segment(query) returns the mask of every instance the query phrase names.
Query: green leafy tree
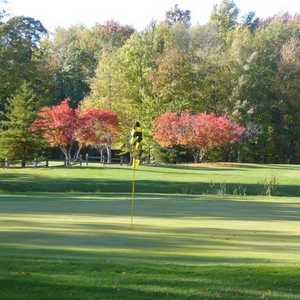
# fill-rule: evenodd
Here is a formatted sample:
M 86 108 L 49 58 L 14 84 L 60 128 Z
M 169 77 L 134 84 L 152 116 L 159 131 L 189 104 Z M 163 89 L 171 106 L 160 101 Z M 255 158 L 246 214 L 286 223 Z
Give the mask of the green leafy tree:
M 126 88 L 123 82 L 122 74 L 120 74 L 119 63 L 119 58 L 117 52 L 104 52 L 101 56 L 95 73 L 95 77 L 90 81 L 91 93 L 91 97 L 98 99 L 103 98 L 107 99 L 107 103 L 116 99 L 121 99 L 124 95 L 124 91 Z
M 254 11 L 251 11 L 249 12 L 243 16 L 242 20 L 242 24 L 247 27 L 248 27 L 251 32 L 254 33 L 256 31 L 260 24 L 260 20 L 256 15 Z
M 299 104 L 297 103 L 299 82 L 297 72 L 298 43 L 300 34 L 300 23 L 295 20 L 292 22 L 283 22 L 275 18 L 265 26 L 258 29 L 248 47 L 240 48 L 239 57 L 239 61 L 240 67 L 238 71 L 239 75 L 236 87 L 231 99 L 236 99 L 236 108 L 237 114 L 245 122 L 250 122 L 255 123 L 260 126 L 261 130 L 259 137 L 254 144 L 250 145 L 247 157 L 253 160 L 265 162 L 285 162 L 296 161 L 299 156 L 298 146 L 297 142 L 298 138 L 297 132 L 299 127 Z
M 126 144 L 128 139 L 128 134 L 135 120 L 141 121 L 144 128 L 148 128 L 144 131 L 145 140 L 148 135 L 147 130 L 150 132 L 152 119 L 156 116 L 158 107 L 153 100 L 153 96 L 152 83 L 150 77 L 151 72 L 156 68 L 156 61 L 160 54 L 168 47 L 172 46 L 172 34 L 168 25 L 164 24 L 159 25 L 152 23 L 143 33 L 135 33 L 130 37 L 122 48 L 103 52 L 96 70 L 96 75 L 91 81 L 91 95 L 85 99 L 82 104 L 84 106 L 111 109 L 118 114 L 120 122 L 120 131 L 118 143 L 122 144 Z
M 42 79 L 46 77 L 43 68 L 44 61 L 42 55 L 41 49 L 39 48 L 41 39 L 47 32 L 40 21 L 27 17 L 13 17 L 4 22 L 0 23 L 0 96 L 0 109 L 3 110 L 5 105 L 18 88 L 21 86 L 23 81 L 25 80 L 31 83 L 33 89 L 39 89 L 43 90 L 41 87 Z
M 131 26 L 127 25 L 122 25 L 117 22 L 113 20 L 109 20 L 103 24 L 97 24 L 93 29 L 92 27 L 93 36 L 95 37 L 96 36 L 99 41 L 98 47 L 99 45 L 102 50 L 101 52 L 102 54 L 102 51 L 109 51 L 117 49 L 123 46 L 125 43 L 135 31 Z
M 196 25 L 191 28 L 191 38 L 192 48 L 194 52 L 198 57 L 202 59 L 206 59 L 210 54 L 220 51 L 222 47 L 222 43 L 220 41 L 218 37 L 218 31 L 216 25 L 215 25 L 211 23 L 206 23 L 208 24 L 200 25 Z
M 179 112 L 189 108 L 193 99 L 194 83 L 193 79 L 194 79 L 189 55 L 175 48 L 174 48 L 167 51 L 160 56 L 157 61 L 157 70 L 151 74 L 154 96 L 159 100 L 161 105 L 164 106 L 166 110 L 178 111 Z
M 109 21 L 102 25 L 98 24 L 91 28 L 83 26 L 72 26 L 67 29 L 61 28 L 57 28 L 54 34 L 54 38 L 50 40 L 45 41 L 49 49 L 50 54 L 48 60 L 54 73 L 54 102 L 67 97 L 71 99 L 71 103 L 74 108 L 77 104 L 91 92 L 90 85 L 90 80 L 94 77 L 98 62 L 106 52 L 113 52 L 124 44 L 126 40 L 130 37 L 134 30 L 129 26 L 125 25 L 123 26 L 113 21 Z
M 166 12 L 166 21 L 169 25 L 173 25 L 179 23 L 183 24 L 184 26 L 189 27 L 191 26 L 191 14 L 190 10 L 183 10 L 179 8 L 178 4 L 174 4 L 176 5 L 170 10 Z
M 300 153 L 299 149 L 300 145 L 300 100 L 299 96 L 300 90 L 300 39 L 292 35 L 289 40 L 282 46 L 280 54 L 280 60 L 278 64 L 278 72 L 275 81 L 274 88 L 275 92 L 278 96 L 278 110 L 280 113 L 282 127 L 278 130 L 281 134 L 279 137 L 277 148 L 280 152 L 281 156 L 284 160 L 284 161 L 289 163 L 298 161 L 300 157 Z
M 151 39 L 151 32 L 147 32 L 143 34 L 135 33 L 124 46 L 120 50 L 119 56 L 120 58 L 120 71 L 123 76 L 127 89 L 126 93 L 128 98 L 133 99 L 138 103 L 142 103 L 144 96 L 151 92 L 151 84 L 149 79 L 149 75 L 155 63 L 155 57 L 153 54 L 154 49 Z
M 239 9 L 238 8 L 233 0 L 223 0 L 220 5 L 215 5 L 215 6 L 211 15 L 211 22 L 217 26 L 219 35 L 222 40 L 226 43 L 227 39 L 227 35 L 230 31 L 234 30 L 238 22 Z
M 119 132 L 117 140 L 117 144 L 123 144 L 127 143 L 128 135 L 132 126 L 133 122 L 137 115 L 137 106 L 135 101 L 128 97 L 128 90 L 129 88 L 120 67 L 120 63 L 118 53 L 114 52 L 104 52 L 102 55 L 97 68 L 95 77 L 91 81 L 91 92 L 89 96 L 84 99 L 80 105 L 80 108 L 84 110 L 92 108 L 107 109 L 111 110 L 117 114 L 119 118 Z
M 6 12 L 3 4 L 6 4 L 6 1 L 1 0 L 0 2 L 0 25 L 1 23 L 1 19 L 5 16 Z M 3 5 L 3 9 L 1 6 L 1 5 Z
M 81 97 L 86 97 L 81 106 L 111 109 L 120 115 L 122 138 L 126 142 L 126 135 L 135 120 L 139 120 L 145 129 L 144 134 L 148 144 L 152 142 L 152 125 L 154 118 L 168 110 L 178 112 L 189 110 L 195 113 L 207 111 L 229 116 L 246 127 L 242 145 L 238 147 L 228 146 L 218 149 L 218 157 L 225 159 L 239 158 L 254 161 L 300 161 L 298 133 L 300 112 L 298 102 L 299 94 L 298 51 L 300 20 L 299 16 L 281 15 L 259 20 L 252 11 L 239 20 L 239 9 L 232 0 L 225 0 L 214 8 L 209 23 L 202 25 L 190 26 L 190 13 L 185 15 L 177 6 L 167 14 L 167 19 L 160 23 L 151 23 L 144 31 L 135 32 L 112 21 L 101 25 L 97 24 L 91 29 L 75 27 L 70 30 L 62 30 L 56 33 L 54 45 L 49 47 L 53 52 L 49 60 L 49 66 L 56 68 L 55 78 L 59 83 L 55 88 L 65 96 L 75 95 L 74 107 Z M 289 146 L 289 152 L 284 149 L 285 145 Z

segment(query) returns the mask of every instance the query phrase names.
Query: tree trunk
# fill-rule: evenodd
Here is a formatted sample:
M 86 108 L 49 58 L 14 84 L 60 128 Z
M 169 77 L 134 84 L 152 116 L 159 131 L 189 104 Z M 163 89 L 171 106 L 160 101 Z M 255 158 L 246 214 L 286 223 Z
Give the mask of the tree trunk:
M 107 157 L 107 163 L 110 164 L 111 162 L 111 145 L 106 145 Z
M 148 152 L 149 150 L 148 155 L 148 164 L 152 163 L 151 162 L 151 147 L 149 144 Z
M 68 158 L 69 166 L 71 166 L 72 156 L 71 152 L 72 150 L 73 144 L 71 144 L 68 150 Z
M 130 167 L 133 163 L 133 155 L 131 151 L 130 150 L 130 155 L 129 153 L 130 156 L 129 163 Z
M 100 163 L 104 163 L 103 151 L 103 147 L 101 147 L 100 150 Z
M 76 160 L 77 162 L 81 149 L 82 149 L 82 145 L 78 145 L 78 148 L 75 155 L 74 160 Z
M 237 162 L 240 163 L 241 163 L 241 152 L 240 147 L 237 152 Z
M 192 152 L 194 160 L 194 164 L 195 163 L 203 162 L 202 161 L 205 155 L 205 151 L 201 149 L 200 150 L 198 149 L 194 149 Z
M 104 157 L 103 152 L 104 148 L 103 150 L 103 145 L 99 145 L 99 144 L 95 146 L 95 147 L 99 154 L 100 158 L 99 163 L 100 161 L 100 164 L 104 163 Z
M 195 150 L 192 152 L 193 154 L 194 163 L 198 163 L 199 161 L 199 151 L 197 150 Z
M 193 156 L 195 164 L 196 163 L 202 162 L 205 156 L 206 152 L 204 150 L 200 149 L 201 150 L 197 149 L 193 151 Z
M 65 157 L 65 166 L 68 167 L 69 167 L 70 164 L 70 160 L 69 153 L 68 149 L 64 147 L 61 147 L 61 151 L 62 151 Z

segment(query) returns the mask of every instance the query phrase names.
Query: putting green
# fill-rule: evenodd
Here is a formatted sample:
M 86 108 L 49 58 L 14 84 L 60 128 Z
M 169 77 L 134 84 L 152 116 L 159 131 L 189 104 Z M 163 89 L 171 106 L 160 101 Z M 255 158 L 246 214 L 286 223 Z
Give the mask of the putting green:
M 90 255 L 141 262 L 150 262 L 154 257 L 157 261 L 193 264 L 214 263 L 265 263 L 294 264 L 300 262 L 300 200 L 296 198 L 289 199 L 280 197 L 274 198 L 227 196 L 165 195 L 159 194 L 137 195 L 134 227 L 130 227 L 130 195 L 117 195 L 113 194 L 99 195 L 90 195 L 74 194 L 70 195 L 54 194 L 36 195 L 0 195 L 0 234 L 1 238 L 0 247 L 7 250 L 0 253 L 30 255 L 34 253 L 43 254 L 44 252 L 65 255 Z

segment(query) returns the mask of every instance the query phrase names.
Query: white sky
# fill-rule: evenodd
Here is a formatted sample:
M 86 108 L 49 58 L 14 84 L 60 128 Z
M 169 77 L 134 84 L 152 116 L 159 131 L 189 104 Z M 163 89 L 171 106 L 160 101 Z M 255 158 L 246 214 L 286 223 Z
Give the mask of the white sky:
M 57 26 L 68 26 L 74 24 L 81 24 L 92 25 L 97 22 L 102 23 L 107 20 L 112 19 L 119 21 L 122 24 L 129 24 L 140 30 L 144 28 L 152 19 L 159 20 L 164 19 L 165 11 L 169 9 L 178 3 L 181 8 L 192 10 L 192 23 L 203 23 L 207 21 L 214 4 L 222 1 L 220 0 L 137 0 L 87 0 L 83 1 L 77 0 L 7 0 L 8 4 L 6 6 L 7 10 L 13 15 L 25 15 L 40 19 L 47 29 L 52 30 Z M 282 11 L 296 12 L 300 13 L 300 0 L 236 0 L 235 2 L 241 10 L 242 14 L 253 9 L 259 17 L 266 17 Z

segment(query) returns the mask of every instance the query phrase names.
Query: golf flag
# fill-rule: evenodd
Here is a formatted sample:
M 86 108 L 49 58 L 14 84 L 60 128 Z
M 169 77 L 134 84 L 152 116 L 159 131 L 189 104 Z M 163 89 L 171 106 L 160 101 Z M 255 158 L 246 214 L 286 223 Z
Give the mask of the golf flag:
M 136 170 L 139 166 L 142 152 L 142 146 L 143 134 L 142 129 L 139 122 L 136 122 L 132 129 L 131 133 L 130 144 L 131 154 L 133 173 L 132 181 L 131 200 L 131 226 L 133 226 L 133 222 L 135 210 L 135 194 L 136 186 L 135 188 L 136 182 Z

